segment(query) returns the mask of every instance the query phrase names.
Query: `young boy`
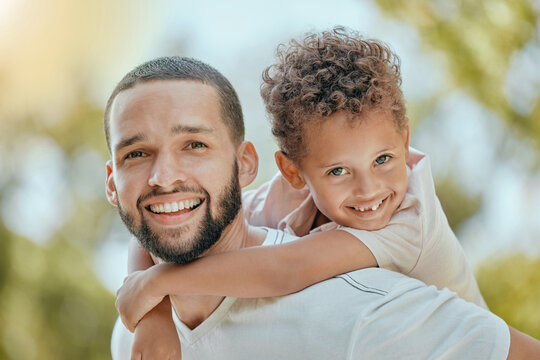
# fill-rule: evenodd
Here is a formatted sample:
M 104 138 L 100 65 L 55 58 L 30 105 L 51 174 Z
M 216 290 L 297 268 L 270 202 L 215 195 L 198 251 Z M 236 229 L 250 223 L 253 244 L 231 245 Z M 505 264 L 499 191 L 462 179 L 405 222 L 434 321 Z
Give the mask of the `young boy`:
M 465 299 L 486 307 L 462 250 L 448 223 L 436 196 L 428 160 L 425 155 L 409 147 L 409 125 L 400 88 L 401 81 L 398 58 L 380 42 L 362 39 L 356 34 L 337 27 L 333 31 L 310 35 L 300 41 L 291 41 L 288 48 L 278 51 L 278 63 L 265 70 L 261 92 L 272 121 L 272 129 L 281 149 L 275 155 L 280 173 L 257 190 L 245 193 L 243 204 L 246 218 L 250 224 L 278 228 L 303 237 L 291 243 L 276 246 L 251 248 L 204 258 L 183 266 L 164 264 L 154 266 L 148 271 L 131 274 L 119 292 L 117 307 L 126 326 L 133 331 L 141 318 L 168 294 L 203 294 L 242 297 L 278 296 L 298 291 L 314 283 L 342 273 L 373 266 L 395 270 L 441 288 L 448 287 Z M 153 330 L 170 321 L 150 312 Z M 135 245 L 135 258 L 145 258 L 144 251 Z M 258 269 L 245 274 L 246 263 L 258 265 Z

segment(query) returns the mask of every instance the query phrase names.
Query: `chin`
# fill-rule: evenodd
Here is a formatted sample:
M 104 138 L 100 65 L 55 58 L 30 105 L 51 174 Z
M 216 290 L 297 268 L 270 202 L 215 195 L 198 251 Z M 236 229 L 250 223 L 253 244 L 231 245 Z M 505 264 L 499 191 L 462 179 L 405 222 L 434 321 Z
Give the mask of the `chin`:
M 382 229 L 388 225 L 390 218 L 387 218 L 383 219 L 379 219 L 371 221 L 361 222 L 357 222 L 347 226 L 358 229 L 368 231 L 376 231 Z

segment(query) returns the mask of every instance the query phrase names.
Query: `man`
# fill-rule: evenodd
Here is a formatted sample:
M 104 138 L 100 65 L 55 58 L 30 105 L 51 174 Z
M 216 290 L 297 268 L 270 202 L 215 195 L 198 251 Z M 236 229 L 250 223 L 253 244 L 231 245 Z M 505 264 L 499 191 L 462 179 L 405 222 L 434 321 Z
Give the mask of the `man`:
M 112 159 L 107 163 L 107 198 L 118 208 L 121 218 L 143 246 L 157 258 L 178 263 L 186 263 L 200 257 L 251 246 L 276 244 L 288 240 L 282 232 L 247 226 L 242 215 L 240 188 L 250 184 L 256 176 L 258 163 L 256 152 L 251 143 L 243 141 L 243 120 L 237 96 L 228 81 L 214 69 L 193 59 L 174 57 L 156 59 L 138 67 L 124 77 L 113 92 L 108 102 L 104 118 L 106 135 Z M 439 291 L 397 273 L 372 268 L 358 271 L 331 279 L 289 296 L 263 299 L 239 299 L 214 296 L 171 296 L 173 315 L 181 343 L 183 359 L 257 359 L 460 358 L 504 359 L 539 354 L 540 343 L 508 328 L 504 322 L 492 314 L 460 299 L 448 291 Z M 113 358 L 129 358 L 131 334 L 118 322 L 112 340 Z

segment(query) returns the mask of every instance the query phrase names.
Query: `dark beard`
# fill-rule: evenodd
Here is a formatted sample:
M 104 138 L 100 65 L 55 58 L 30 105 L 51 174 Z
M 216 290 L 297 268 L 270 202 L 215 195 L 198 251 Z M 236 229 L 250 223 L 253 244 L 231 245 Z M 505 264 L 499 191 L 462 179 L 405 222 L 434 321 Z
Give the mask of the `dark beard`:
M 118 207 L 120 216 L 130 232 L 136 237 L 144 248 L 154 255 L 165 261 L 180 264 L 186 264 L 196 259 L 215 244 L 220 238 L 223 231 L 236 217 L 241 207 L 241 189 L 238 180 L 238 163 L 235 161 L 232 177 L 218 199 L 218 210 L 216 218 L 213 218 L 211 212 L 211 200 L 209 195 L 206 190 L 200 189 L 197 191 L 203 193 L 207 202 L 205 214 L 197 232 L 193 236 L 190 244 L 186 244 L 182 241 L 185 231 L 179 230 L 170 234 L 174 241 L 168 242 L 151 229 L 143 216 L 143 210 L 138 206 L 141 222 L 138 227 L 134 225 L 133 216 L 125 211 L 124 211 L 119 202 Z M 138 204 L 142 201 L 139 198 Z

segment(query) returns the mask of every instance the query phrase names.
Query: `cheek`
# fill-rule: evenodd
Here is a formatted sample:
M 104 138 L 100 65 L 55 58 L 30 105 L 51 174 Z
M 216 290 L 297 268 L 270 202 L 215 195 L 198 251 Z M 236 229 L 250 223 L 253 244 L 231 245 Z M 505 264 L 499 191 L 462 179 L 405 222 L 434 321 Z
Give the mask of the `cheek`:
M 408 178 L 406 168 L 402 169 L 400 169 L 400 171 L 394 176 L 394 180 L 393 180 L 395 185 L 396 191 L 399 195 L 402 198 L 405 194 L 407 190 L 408 186 Z
M 128 193 L 134 188 L 134 184 L 135 180 L 139 178 L 139 177 L 133 174 L 128 174 L 122 173 L 121 175 L 117 177 L 116 183 L 117 191 L 121 193 Z
M 342 192 L 338 191 L 335 186 L 331 186 L 330 184 L 317 184 L 317 187 L 308 186 L 312 195 L 315 204 L 317 208 L 327 216 L 332 215 L 338 207 L 339 201 L 339 197 Z
M 131 171 L 120 171 L 115 180 L 115 184 L 118 196 L 122 202 L 124 206 L 131 206 L 129 205 L 133 198 L 137 198 L 140 194 L 142 190 L 147 183 L 147 179 L 144 175 L 139 172 Z

